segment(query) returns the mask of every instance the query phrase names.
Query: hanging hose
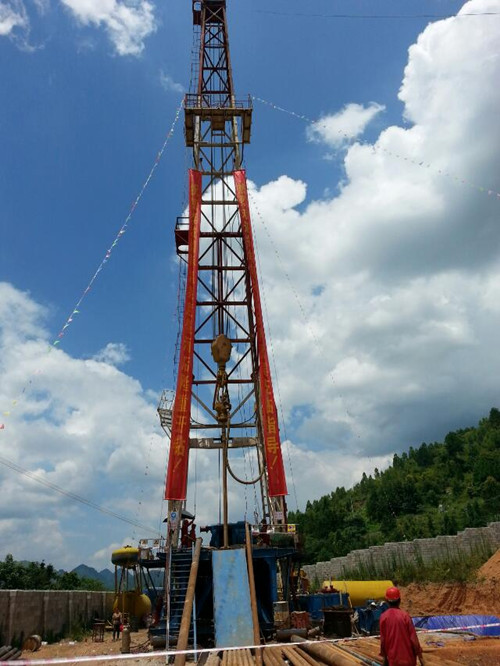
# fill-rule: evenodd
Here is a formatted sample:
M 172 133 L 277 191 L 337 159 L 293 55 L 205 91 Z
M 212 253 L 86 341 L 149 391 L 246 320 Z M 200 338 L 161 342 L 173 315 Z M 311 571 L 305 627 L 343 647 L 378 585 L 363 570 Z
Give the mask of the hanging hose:
M 252 485 L 258 482 L 262 478 L 264 471 L 264 467 L 258 477 L 254 480 L 249 481 L 243 480 L 237 477 L 235 473 L 232 470 L 228 459 L 227 464 L 227 469 L 234 480 L 243 485 Z
M 264 473 L 265 468 L 263 467 L 258 477 L 254 480 L 249 481 L 241 479 L 234 473 L 229 463 L 229 457 L 226 464 L 227 469 L 234 480 L 239 483 L 243 485 L 253 485 L 257 483 L 262 477 Z M 228 419 L 227 428 L 228 438 L 229 440 L 230 424 L 230 419 Z

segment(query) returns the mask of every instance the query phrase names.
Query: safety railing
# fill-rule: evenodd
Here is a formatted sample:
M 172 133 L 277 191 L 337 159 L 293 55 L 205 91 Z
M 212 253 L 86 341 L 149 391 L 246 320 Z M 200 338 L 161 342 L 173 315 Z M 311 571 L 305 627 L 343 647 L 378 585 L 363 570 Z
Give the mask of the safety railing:
M 236 109 L 240 110 L 251 109 L 253 108 L 252 98 L 249 95 L 247 100 L 233 100 L 230 95 L 222 93 L 213 93 L 207 92 L 203 94 L 195 94 L 189 93 L 185 95 L 184 104 L 185 109 L 219 108 Z

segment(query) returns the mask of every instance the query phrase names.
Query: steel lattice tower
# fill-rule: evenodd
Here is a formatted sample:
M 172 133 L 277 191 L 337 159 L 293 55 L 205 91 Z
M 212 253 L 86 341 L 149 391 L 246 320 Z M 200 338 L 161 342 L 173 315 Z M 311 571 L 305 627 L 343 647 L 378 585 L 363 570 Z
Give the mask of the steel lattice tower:
M 160 406 L 159 411 L 162 424 L 171 427 L 171 445 L 166 491 L 170 511 L 179 508 L 185 497 L 188 450 L 195 448 L 221 450 L 225 545 L 227 545 L 227 473 L 243 483 L 231 469 L 230 450 L 244 447 L 255 447 L 258 467 L 251 481 L 259 483 L 264 517 L 271 523 L 286 523 L 285 486 L 276 411 L 271 383 L 248 207 L 245 172 L 241 170 L 244 146 L 250 141 L 252 114 L 251 100 L 237 100 L 234 92 L 226 16 L 226 0 L 193 0 L 193 18 L 195 37 L 199 39 L 199 58 L 193 72 L 191 91 L 185 98 L 185 145 L 192 148 L 194 170 L 190 170 L 190 218 L 178 218 L 175 231 L 177 253 L 187 264 L 187 280 L 179 370 L 176 396 L 171 414 Z M 194 405 L 202 416 L 194 421 L 190 407 Z M 283 480 L 279 488 L 272 480 L 277 473 Z

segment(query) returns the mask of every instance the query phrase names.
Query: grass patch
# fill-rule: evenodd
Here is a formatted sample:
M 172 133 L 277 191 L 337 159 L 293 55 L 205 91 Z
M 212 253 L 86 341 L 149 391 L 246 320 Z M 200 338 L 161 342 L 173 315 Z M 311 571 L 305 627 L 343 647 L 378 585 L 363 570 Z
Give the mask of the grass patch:
M 88 637 L 91 633 L 90 623 L 88 622 L 80 616 L 77 620 L 73 622 L 71 628 L 68 633 L 68 637 L 75 641 L 82 641 L 86 637 Z
M 342 578 L 346 580 L 371 580 L 384 579 L 391 580 L 400 585 L 406 585 L 410 583 L 464 583 L 477 581 L 477 570 L 493 555 L 493 549 L 488 544 L 484 543 L 472 551 L 469 555 L 455 552 L 429 562 L 425 562 L 419 553 L 415 553 L 415 559 L 411 561 L 399 556 L 394 556 L 391 561 L 383 560 L 376 561 L 373 555 L 369 562 L 359 564 L 356 568 L 344 569 Z

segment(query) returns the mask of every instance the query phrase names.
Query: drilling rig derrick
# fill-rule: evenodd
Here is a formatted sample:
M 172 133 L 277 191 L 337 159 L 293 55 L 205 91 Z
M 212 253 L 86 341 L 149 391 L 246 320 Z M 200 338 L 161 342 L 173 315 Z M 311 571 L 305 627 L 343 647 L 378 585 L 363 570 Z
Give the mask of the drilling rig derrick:
M 222 458 L 221 475 L 224 536 L 223 546 L 229 546 L 228 474 L 237 482 L 260 485 L 261 517 L 269 524 L 286 523 L 286 489 L 262 314 L 245 173 L 242 168 L 244 146 L 251 141 L 252 99 L 237 100 L 234 91 L 227 27 L 225 0 L 193 0 L 193 22 L 199 50 L 195 58 L 190 90 L 184 101 L 186 147 L 192 149 L 193 168 L 189 170 L 189 217 L 176 219 L 175 236 L 177 255 L 186 265 L 186 286 L 177 385 L 171 416 L 171 442 L 165 496 L 169 501 L 169 511 L 179 515 L 186 498 L 189 451 L 196 448 L 219 450 Z M 251 480 L 241 480 L 232 470 L 229 457 L 230 450 L 253 447 L 257 467 Z
M 147 570 L 164 569 L 164 594 L 154 596 L 158 619 L 150 629 L 150 638 L 154 646 L 177 644 L 177 650 L 184 651 L 189 637 L 190 613 L 194 646 L 198 627 L 203 641 L 225 646 L 241 646 L 259 642 L 261 633 L 268 637 L 274 633 L 274 602 L 291 600 L 292 570 L 297 554 L 294 526 L 287 525 L 285 496 L 287 492 L 260 294 L 246 174 L 242 167 L 244 149 L 251 139 L 252 101 L 235 98 L 226 19 L 226 0 L 192 0 L 195 47 L 190 89 L 184 100 L 185 143 L 192 153 L 192 167 L 188 171 L 189 193 L 188 216 L 178 218 L 175 227 L 176 250 L 185 276 L 182 322 L 175 393 L 164 391 L 158 409 L 161 424 L 170 439 L 165 495 L 168 505 L 166 540 L 155 541 L 152 551 L 143 539 L 141 565 Z M 189 458 L 192 448 L 214 455 L 213 470 L 219 469 L 221 520 L 202 529 L 211 533 L 210 546 L 201 548 L 201 539 L 196 539 L 193 514 L 186 510 Z M 246 520 L 229 523 L 229 491 L 241 484 L 255 487 L 255 515 L 252 530 Z M 252 604 L 244 591 L 254 594 Z M 237 472 L 248 464 L 249 472 Z M 254 634 L 247 634 L 251 623 Z

